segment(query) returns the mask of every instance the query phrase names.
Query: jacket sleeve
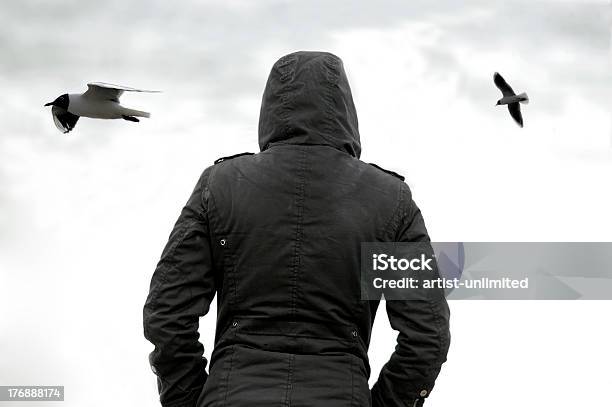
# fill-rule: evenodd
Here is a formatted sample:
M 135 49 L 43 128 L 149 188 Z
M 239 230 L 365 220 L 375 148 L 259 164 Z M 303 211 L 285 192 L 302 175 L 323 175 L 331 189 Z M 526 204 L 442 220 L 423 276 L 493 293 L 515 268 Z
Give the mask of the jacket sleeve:
M 156 375 L 161 404 L 165 407 L 192 407 L 196 405 L 197 400 L 207 378 L 205 369 L 207 361 L 203 356 L 203 347 L 199 340 L 199 318 L 207 313 L 215 294 L 215 290 L 205 198 L 207 193 L 208 169 L 200 178 L 191 196 L 182 211 L 171 233 L 151 280 L 150 291 L 143 310 L 144 335 L 156 347 L 149 357 L 152 370 Z
M 450 313 L 443 289 L 427 289 L 425 297 L 419 299 L 386 301 L 386 308 L 391 327 L 398 332 L 396 348 L 389 360 L 383 367 L 379 377 L 372 389 L 372 407 L 422 406 L 425 399 L 434 387 L 434 383 L 446 358 L 450 343 L 449 320 Z M 430 242 L 421 212 L 413 200 L 407 185 L 402 183 L 402 198 L 400 206 L 399 221 L 396 236 L 397 242 Z M 434 268 L 434 279 L 438 276 L 437 264 Z

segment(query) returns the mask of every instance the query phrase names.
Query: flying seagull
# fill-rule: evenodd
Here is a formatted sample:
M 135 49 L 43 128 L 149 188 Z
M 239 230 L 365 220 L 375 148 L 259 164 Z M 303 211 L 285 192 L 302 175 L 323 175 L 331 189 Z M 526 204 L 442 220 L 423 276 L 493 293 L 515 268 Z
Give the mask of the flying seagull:
M 139 122 L 138 117 L 150 118 L 150 113 L 127 108 L 119 104 L 119 99 L 124 91 L 137 92 L 160 92 L 156 91 L 143 90 L 100 82 L 88 83 L 88 90 L 82 94 L 64 94 L 58 97 L 52 102 L 45 104 L 45 106 L 52 106 L 52 113 L 54 122 L 56 126 L 61 132 L 66 133 L 70 132 L 75 126 L 80 116 L 101 119 L 122 119 L 133 122 Z
M 523 127 L 523 120 L 519 103 L 527 104 L 529 101 L 528 95 L 524 92 L 518 95 L 517 96 L 513 90 L 499 73 L 495 71 L 494 76 L 494 81 L 496 85 L 502 93 L 503 97 L 497 101 L 496 105 L 508 105 L 508 109 L 510 114 L 520 127 Z

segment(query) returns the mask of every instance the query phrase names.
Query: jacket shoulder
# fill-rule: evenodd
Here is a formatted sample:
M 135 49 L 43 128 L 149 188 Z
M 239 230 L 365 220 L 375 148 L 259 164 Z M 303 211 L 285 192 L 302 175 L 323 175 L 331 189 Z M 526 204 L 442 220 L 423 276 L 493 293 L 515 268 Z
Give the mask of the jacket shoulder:
M 395 177 L 402 181 L 406 180 L 405 179 L 405 177 L 393 171 L 385 169 L 376 164 L 372 163 L 369 163 L 369 165 L 374 167 L 379 170 Z
M 218 164 L 225 161 L 233 159 L 237 157 L 248 155 L 253 155 L 256 153 L 246 152 L 242 152 L 244 153 L 240 153 L 224 157 L 221 157 L 217 159 L 214 161 L 214 165 Z

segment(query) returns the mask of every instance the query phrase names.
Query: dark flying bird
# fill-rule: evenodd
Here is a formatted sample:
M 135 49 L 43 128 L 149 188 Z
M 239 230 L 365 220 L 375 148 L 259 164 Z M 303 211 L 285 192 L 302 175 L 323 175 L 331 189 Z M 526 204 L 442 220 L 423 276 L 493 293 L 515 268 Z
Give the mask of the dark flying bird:
M 497 101 L 496 105 L 508 105 L 508 109 L 510 114 L 520 127 L 523 127 L 523 120 L 519 103 L 523 103 L 525 104 L 529 103 L 529 99 L 525 91 L 517 96 L 513 90 L 499 73 L 495 71 L 494 78 L 495 85 L 499 88 L 502 93 L 503 97 Z
M 57 98 L 52 102 L 45 104 L 45 106 L 52 106 L 52 113 L 54 122 L 57 128 L 64 133 L 68 133 L 74 128 L 80 116 L 99 119 L 122 119 L 134 122 L 139 122 L 138 117 L 150 118 L 150 113 L 127 108 L 119 104 L 119 98 L 124 91 L 137 92 L 159 92 L 138 89 L 98 82 L 88 84 L 88 90 L 82 94 L 63 94 Z

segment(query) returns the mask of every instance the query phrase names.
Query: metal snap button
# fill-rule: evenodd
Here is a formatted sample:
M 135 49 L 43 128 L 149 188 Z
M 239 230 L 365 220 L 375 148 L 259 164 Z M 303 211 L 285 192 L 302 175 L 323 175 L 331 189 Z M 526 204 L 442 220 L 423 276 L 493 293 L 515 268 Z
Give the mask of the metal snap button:
M 219 243 L 220 243 L 221 246 L 225 246 L 227 242 L 226 239 L 221 239 Z
M 421 390 L 420 394 L 419 392 L 420 397 L 425 397 L 428 393 L 428 391 L 424 389 L 425 390 Z

